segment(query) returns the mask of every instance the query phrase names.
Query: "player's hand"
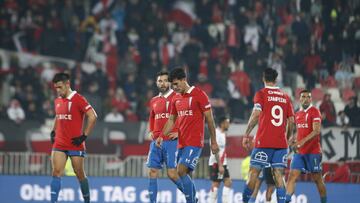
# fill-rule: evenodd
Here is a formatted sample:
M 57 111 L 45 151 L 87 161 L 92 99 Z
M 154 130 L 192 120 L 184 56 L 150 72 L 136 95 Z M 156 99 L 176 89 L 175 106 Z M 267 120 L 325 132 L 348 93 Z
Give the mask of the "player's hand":
M 80 146 L 82 143 L 83 142 L 87 139 L 87 136 L 86 135 L 82 135 L 77 137 L 72 138 L 72 144 L 76 146 Z
M 301 140 L 297 142 L 293 145 L 293 149 L 294 148 L 297 150 L 302 147 L 305 143 L 305 141 L 303 140 Z
M 246 151 L 250 150 L 251 146 L 250 137 L 249 136 L 244 136 L 246 137 L 243 137 L 242 143 L 244 148 L 246 149 L 244 150 L 248 150 Z
M 295 136 L 291 136 L 288 141 L 288 145 L 292 147 L 296 142 L 296 140 Z
M 53 145 L 55 141 L 55 135 L 56 135 L 54 130 L 52 130 L 50 134 L 51 142 Z
M 178 133 L 177 132 L 173 132 L 168 135 L 168 137 L 172 140 L 179 138 L 178 137 Z
M 217 142 L 211 142 L 211 147 L 210 145 L 211 149 L 211 150 L 213 154 L 217 154 L 219 152 L 219 148 Z
M 160 135 L 156 140 L 156 146 L 160 148 L 161 148 L 162 143 L 163 139 Z
M 219 174 L 223 175 L 225 171 L 224 167 L 221 163 L 221 166 L 219 163 L 218 168 Z
M 153 139 L 153 132 L 149 132 L 148 135 L 149 138 Z

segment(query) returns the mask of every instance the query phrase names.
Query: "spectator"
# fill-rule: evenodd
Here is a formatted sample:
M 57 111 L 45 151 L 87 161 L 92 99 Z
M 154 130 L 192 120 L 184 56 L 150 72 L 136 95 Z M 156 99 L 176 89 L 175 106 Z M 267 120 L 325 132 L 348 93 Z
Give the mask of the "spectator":
M 352 83 L 352 79 L 353 75 L 351 71 L 351 65 L 348 63 L 343 62 L 336 66 L 335 69 L 335 78 L 337 82 L 338 87 L 341 89 L 347 88 L 351 88 Z
M 118 112 L 117 108 L 112 108 L 112 111 L 107 114 L 104 119 L 105 122 L 112 123 L 119 123 L 124 122 L 124 116 L 120 113 Z
M 348 183 L 350 182 L 350 178 L 351 172 L 349 167 L 345 160 L 345 159 L 342 158 L 338 160 L 338 168 L 337 168 L 333 177 L 331 180 L 331 182 L 344 183 Z
M 304 77 L 306 81 L 306 83 L 307 89 L 311 89 L 315 87 L 315 85 L 317 73 L 320 69 L 322 62 L 320 55 L 313 49 L 311 49 L 310 52 L 310 54 L 306 56 L 305 57 L 303 61 L 304 67 L 305 68 Z
M 129 107 L 130 109 L 130 104 L 127 99 L 125 94 L 122 88 L 118 88 L 115 94 L 115 95 L 114 99 L 113 97 L 111 103 L 112 107 L 117 108 L 118 112 L 122 113 L 125 112 Z
M 324 127 L 334 126 L 336 123 L 336 113 L 334 104 L 332 100 L 331 99 L 331 94 L 327 93 L 326 93 L 323 98 L 322 102 L 320 105 L 320 111 L 322 114 L 323 119 L 323 123 Z
M 349 125 L 349 118 L 345 113 L 344 111 L 339 111 L 338 114 L 336 121 L 336 124 L 339 126 L 345 128 L 343 127 L 348 127 Z
M 350 98 L 347 105 L 345 107 L 344 111 L 346 115 L 349 119 L 349 125 L 352 127 L 360 127 L 360 109 L 357 104 L 358 100 L 356 96 L 351 98 Z
M 11 100 L 9 108 L 7 110 L 7 114 L 10 120 L 14 121 L 16 124 L 20 124 L 24 121 L 25 117 L 25 113 L 18 100 L 14 99 L 12 100 Z
M 302 68 L 302 63 L 303 57 L 299 52 L 298 47 L 295 42 L 292 45 L 291 52 L 288 54 L 286 54 L 285 61 L 285 73 L 284 84 L 291 87 L 294 91 L 297 87 L 297 77 L 299 73 L 299 72 Z

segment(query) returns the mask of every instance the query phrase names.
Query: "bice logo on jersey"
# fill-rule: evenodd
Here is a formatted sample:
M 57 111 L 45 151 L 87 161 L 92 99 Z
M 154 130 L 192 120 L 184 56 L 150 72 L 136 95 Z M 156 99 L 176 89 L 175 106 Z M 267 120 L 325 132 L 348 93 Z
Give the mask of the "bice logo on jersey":
M 191 110 L 181 110 L 177 112 L 179 117 L 186 116 L 193 116 L 193 111 Z
M 308 128 L 308 124 L 306 123 L 299 123 L 298 125 L 297 123 L 297 128 Z
M 72 115 L 70 114 L 57 114 L 56 117 L 57 119 L 62 120 L 72 120 Z
M 169 113 L 157 113 L 159 114 L 155 114 L 155 119 L 157 120 L 158 119 L 169 118 Z

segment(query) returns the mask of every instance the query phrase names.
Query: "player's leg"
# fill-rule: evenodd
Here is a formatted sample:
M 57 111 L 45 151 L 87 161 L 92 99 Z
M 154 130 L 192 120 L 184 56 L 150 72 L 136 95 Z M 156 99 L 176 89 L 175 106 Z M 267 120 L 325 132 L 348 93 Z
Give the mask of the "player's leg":
M 266 203 L 270 203 L 272 198 L 272 194 L 274 193 L 275 189 L 275 184 L 269 184 L 267 185 L 266 194 Z
M 183 185 L 179 175 L 176 168 L 177 166 L 177 156 L 178 152 L 177 147 L 177 140 L 173 140 L 169 141 L 164 141 L 162 146 L 165 154 L 164 154 L 166 166 L 167 166 L 167 174 L 169 178 L 177 187 L 182 193 L 183 191 Z
M 149 182 L 148 189 L 150 202 L 152 203 L 157 201 L 156 198 L 157 198 L 158 186 L 157 180 L 158 176 L 158 170 L 162 168 L 162 152 L 161 148 L 156 147 L 154 140 L 153 142 L 151 142 L 149 151 L 148 155 L 147 166 L 149 169 Z
M 149 168 L 149 183 L 148 187 L 149 197 L 151 203 L 156 203 L 157 199 L 158 185 L 157 181 L 158 177 L 158 174 L 159 170 L 155 168 Z
M 319 195 L 320 195 L 321 203 L 326 203 L 327 201 L 327 193 L 325 185 L 323 180 L 322 175 L 321 173 L 312 173 L 311 175 L 313 180 L 315 183 L 318 189 Z
M 51 191 L 51 202 L 53 203 L 57 202 L 58 197 L 61 186 L 61 177 L 63 173 L 65 166 L 67 158 L 67 156 L 65 153 L 65 152 L 53 150 L 51 154 L 52 172 Z
M 230 195 L 232 184 L 232 179 L 231 181 L 229 171 L 227 167 L 228 166 L 223 166 L 225 167 L 224 178 L 223 180 L 224 184 L 223 190 L 222 193 L 222 201 L 223 203 L 227 203 L 230 202 L 229 197 L 230 199 Z
M 252 195 L 256 185 L 257 180 L 258 182 L 258 177 L 261 171 L 264 167 L 269 165 L 269 158 L 268 149 L 260 148 L 254 148 L 252 151 L 251 155 L 250 166 L 248 177 L 248 179 L 244 188 L 243 195 L 243 202 L 246 203 L 249 201 Z
M 84 200 L 85 203 L 89 203 L 90 201 L 90 191 L 89 182 L 84 169 L 84 158 L 85 152 L 83 151 L 69 151 L 72 165 L 77 178 L 79 182 L 80 187 Z
M 322 172 L 321 163 L 322 158 L 321 154 L 309 154 L 305 156 L 305 160 L 306 160 L 308 166 L 308 170 L 310 171 L 312 178 L 316 185 L 317 186 L 321 201 L 321 203 L 326 203 L 327 201 L 327 195 L 326 188 L 322 177 L 321 170 Z
M 196 192 L 195 185 L 190 175 L 189 174 L 194 170 L 196 166 L 201 153 L 201 148 L 197 147 L 192 147 L 188 146 L 183 148 L 179 150 L 179 159 L 178 163 L 177 170 L 182 182 L 184 188 L 184 192 L 186 199 L 187 202 L 195 202 L 196 200 Z
M 256 191 L 256 196 L 255 194 L 253 199 L 252 196 L 256 188 L 257 189 L 257 190 L 260 189 L 255 187 L 259 184 L 258 180 L 258 177 L 262 169 L 261 169 L 257 167 L 253 167 L 251 166 L 249 170 L 249 177 L 244 190 L 243 195 L 243 202 L 245 203 L 250 202 L 248 203 L 254 202 L 256 198 L 257 193 Z M 261 182 L 260 184 L 261 186 Z
M 303 155 L 299 154 L 294 154 L 291 163 L 290 168 L 290 172 L 288 176 L 287 184 L 286 189 L 286 202 L 290 202 L 292 196 L 295 191 L 295 187 L 297 178 L 301 175 L 303 169 L 304 170 L 306 168 L 305 163 L 303 157 Z
M 264 169 L 264 178 L 267 186 L 266 193 L 266 203 L 270 203 L 271 201 L 272 195 L 275 190 L 275 182 L 273 176 L 272 170 L 271 167 L 269 167 Z
M 219 185 L 220 187 L 220 182 L 218 181 L 212 181 L 210 192 L 209 197 L 209 202 L 212 203 L 217 203 L 218 191 Z
M 284 178 L 284 170 L 287 166 L 287 156 L 288 150 L 286 149 L 273 149 L 274 151 L 273 156 L 271 162 L 272 170 L 276 188 L 277 203 L 285 203 L 286 194 Z
M 213 203 L 217 202 L 218 194 L 218 189 L 222 180 L 223 179 L 219 179 L 218 173 L 219 175 L 218 166 L 215 162 L 213 165 L 209 166 L 210 178 L 210 179 L 212 182 L 210 190 L 209 198 L 209 202 Z
M 251 202 L 255 202 L 257 196 L 260 189 L 261 185 L 263 181 L 263 170 L 262 170 L 259 175 L 259 176 L 256 181 L 255 186 L 253 190 L 253 192 L 250 199 L 247 201 Z

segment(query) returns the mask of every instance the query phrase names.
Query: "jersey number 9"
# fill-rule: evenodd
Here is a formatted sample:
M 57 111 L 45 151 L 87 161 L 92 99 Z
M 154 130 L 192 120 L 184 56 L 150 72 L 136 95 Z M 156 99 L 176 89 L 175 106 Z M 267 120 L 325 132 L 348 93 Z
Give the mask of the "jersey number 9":
M 283 122 L 283 110 L 280 105 L 276 105 L 272 107 L 271 111 L 271 115 L 273 118 L 271 121 L 272 124 L 277 127 L 281 126 Z

